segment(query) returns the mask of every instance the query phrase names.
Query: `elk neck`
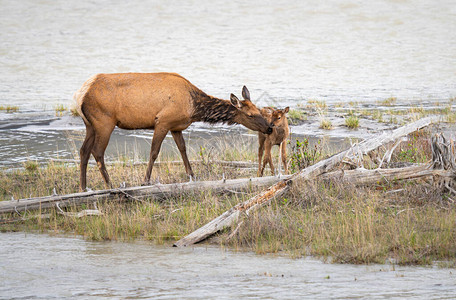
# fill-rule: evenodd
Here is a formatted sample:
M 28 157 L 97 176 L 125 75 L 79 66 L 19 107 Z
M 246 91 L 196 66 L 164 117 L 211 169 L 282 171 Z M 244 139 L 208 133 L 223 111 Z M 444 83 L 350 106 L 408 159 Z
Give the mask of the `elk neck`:
M 217 123 L 225 123 L 229 125 L 237 123 L 235 120 L 237 115 L 238 111 L 229 101 L 210 96 L 199 90 L 196 89 L 190 93 L 193 101 L 193 108 L 192 121 L 196 122 L 197 121 L 207 122 L 212 124 Z

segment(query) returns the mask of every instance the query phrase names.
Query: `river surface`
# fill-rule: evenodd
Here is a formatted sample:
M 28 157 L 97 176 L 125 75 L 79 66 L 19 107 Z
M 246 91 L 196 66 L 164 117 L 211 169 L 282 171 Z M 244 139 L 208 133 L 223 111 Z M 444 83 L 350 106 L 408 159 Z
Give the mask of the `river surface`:
M 21 1 L 1 1 L 0 22 L 1 26 L 0 37 L 0 104 L 16 104 L 22 108 L 51 109 L 54 103 L 70 103 L 73 94 L 88 77 L 96 73 L 169 71 L 179 73 L 210 94 L 227 99 L 231 92 L 239 95 L 244 84 L 248 86 L 254 99 L 271 97 L 280 100 L 279 104 L 295 104 L 303 99 L 314 98 L 331 101 L 361 101 L 382 99 L 392 96 L 409 99 L 445 99 L 456 94 L 456 6 L 453 0 L 420 0 L 358 1 L 354 0 L 300 1 L 283 0 L 265 1 L 160 1 L 68 1 L 25 0 Z
M 356 298 L 371 299 L 454 299 L 456 292 L 456 272 L 452 269 L 440 269 L 436 267 L 407 267 L 380 265 L 363 266 L 327 264 L 315 259 L 290 259 L 278 256 L 260 256 L 249 253 L 236 253 L 213 246 L 201 246 L 186 248 L 174 248 L 143 243 L 92 242 L 75 237 L 51 236 L 44 234 L 0 233 L 0 299 L 97 299 L 101 298 L 118 299 L 248 299 L 352 299 Z

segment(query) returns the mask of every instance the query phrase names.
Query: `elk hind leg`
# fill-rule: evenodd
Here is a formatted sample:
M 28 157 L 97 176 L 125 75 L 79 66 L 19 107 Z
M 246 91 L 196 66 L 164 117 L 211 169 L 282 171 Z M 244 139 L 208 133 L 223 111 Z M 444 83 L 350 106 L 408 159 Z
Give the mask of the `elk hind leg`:
M 104 160 L 104 156 L 106 148 L 109 142 L 110 136 L 115 126 L 107 126 L 102 129 L 96 130 L 95 137 L 95 141 L 94 146 L 92 150 L 92 153 L 96 161 L 101 174 L 105 182 L 106 188 L 111 188 L 110 179 L 106 168 Z
M 80 149 L 80 190 L 81 192 L 85 190 L 86 188 L 86 177 L 88 160 L 89 160 L 92 149 L 94 145 L 95 137 L 95 133 L 93 128 L 90 124 L 86 124 L 86 136 L 84 141 Z
M 288 174 L 287 158 L 286 141 L 283 141 L 281 144 L 281 156 L 282 162 L 284 169 L 285 174 Z

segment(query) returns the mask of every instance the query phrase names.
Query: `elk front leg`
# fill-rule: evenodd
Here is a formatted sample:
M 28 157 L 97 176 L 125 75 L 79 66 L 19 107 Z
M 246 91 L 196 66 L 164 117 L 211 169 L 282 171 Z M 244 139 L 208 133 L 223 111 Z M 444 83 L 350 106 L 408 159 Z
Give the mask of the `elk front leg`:
M 157 128 L 156 126 L 153 137 L 152 142 L 150 155 L 150 159 L 148 165 L 144 181 L 145 184 L 150 184 L 150 179 L 154 163 L 158 156 L 161 146 L 162 143 L 167 134 L 168 130 L 161 128 Z
M 262 162 L 262 158 L 264 153 L 264 146 L 266 137 L 263 134 L 259 133 L 259 139 L 258 158 L 258 169 L 257 176 L 259 177 L 263 176 Z
M 177 146 L 181 154 L 186 171 L 187 175 L 190 176 L 191 179 L 194 178 L 194 174 L 187 156 L 186 151 L 185 141 L 183 137 L 182 131 L 171 131 L 172 135 Z
M 261 174 L 263 174 L 266 164 L 269 163 L 271 170 L 272 174 L 274 174 L 274 168 L 272 160 L 272 153 L 271 155 L 272 144 L 271 142 L 267 140 L 265 143 L 265 155 L 263 159 L 263 165 L 261 170 Z

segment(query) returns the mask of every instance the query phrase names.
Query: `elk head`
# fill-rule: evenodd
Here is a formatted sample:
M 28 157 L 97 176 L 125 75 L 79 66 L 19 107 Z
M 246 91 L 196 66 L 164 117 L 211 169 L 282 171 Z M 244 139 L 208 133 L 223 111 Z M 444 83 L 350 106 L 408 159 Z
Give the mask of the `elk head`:
M 242 91 L 242 95 L 245 100 L 240 100 L 233 94 L 231 94 L 230 99 L 232 105 L 238 110 L 234 119 L 235 122 L 243 125 L 248 128 L 252 130 L 261 132 L 265 134 L 272 134 L 272 126 L 261 114 L 258 108 L 251 102 L 250 98 L 250 94 L 245 85 Z
M 271 121 L 272 126 L 277 127 L 281 127 L 286 126 L 287 122 L 286 115 L 289 111 L 289 107 L 287 107 L 283 109 L 277 109 L 273 111 L 272 116 L 272 123 Z

